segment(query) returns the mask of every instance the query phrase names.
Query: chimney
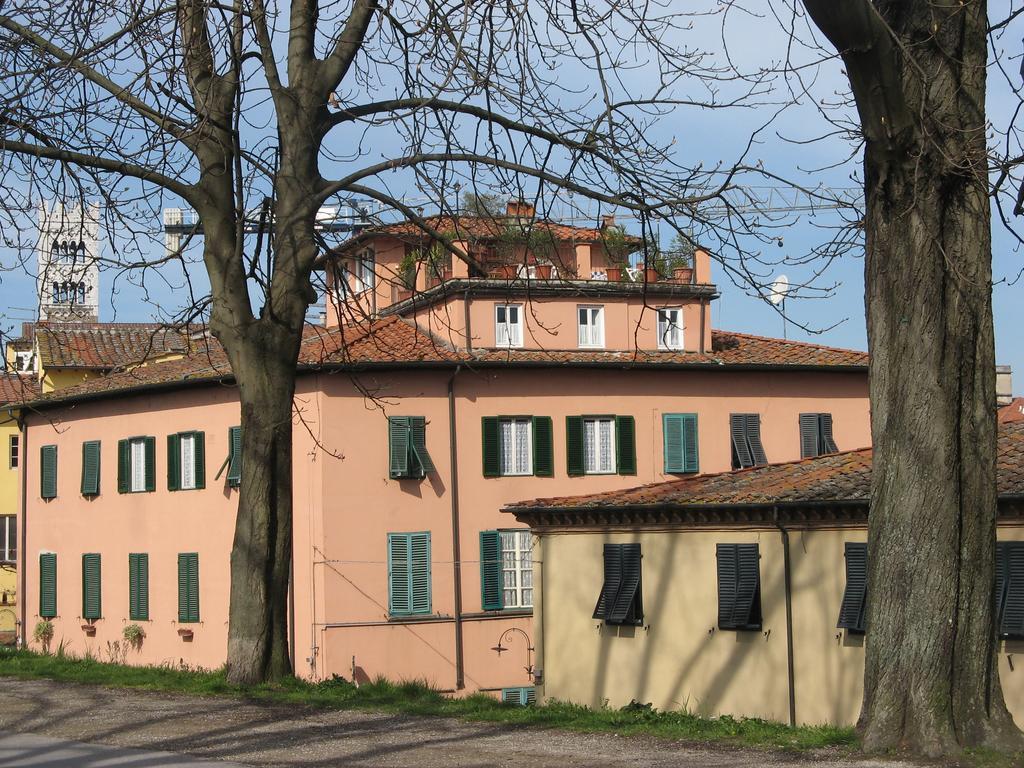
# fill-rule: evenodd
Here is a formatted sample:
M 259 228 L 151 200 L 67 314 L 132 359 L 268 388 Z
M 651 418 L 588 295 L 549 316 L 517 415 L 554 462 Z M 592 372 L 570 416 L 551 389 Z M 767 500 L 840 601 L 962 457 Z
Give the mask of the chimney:
M 526 219 L 534 218 L 535 214 L 535 209 L 533 205 L 522 200 L 511 200 L 507 202 L 506 212 L 508 216 Z
M 602 230 L 610 228 L 614 228 L 616 225 L 616 219 L 614 213 L 609 215 L 603 215 L 601 218 L 601 228 Z
M 1011 367 L 1004 365 L 996 365 L 996 399 L 998 407 L 1010 404 L 1013 400 L 1012 374 Z

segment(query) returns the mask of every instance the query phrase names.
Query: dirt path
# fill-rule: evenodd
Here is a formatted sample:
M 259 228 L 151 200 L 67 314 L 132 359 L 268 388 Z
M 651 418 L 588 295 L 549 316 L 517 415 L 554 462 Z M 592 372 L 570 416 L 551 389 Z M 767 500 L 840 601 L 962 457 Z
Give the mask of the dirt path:
M 827 754 L 793 757 L 758 751 L 696 748 L 654 739 L 577 734 L 439 719 L 358 712 L 338 712 L 240 702 L 230 698 L 209 698 L 0 678 L 0 731 L 35 734 L 124 747 L 140 747 L 260 766 L 406 766 L 418 768 L 464 768 L 490 766 L 525 768 L 619 767 L 632 766 L 695 768 L 828 765 L 836 768 L 907 767 L 896 762 L 843 761 Z

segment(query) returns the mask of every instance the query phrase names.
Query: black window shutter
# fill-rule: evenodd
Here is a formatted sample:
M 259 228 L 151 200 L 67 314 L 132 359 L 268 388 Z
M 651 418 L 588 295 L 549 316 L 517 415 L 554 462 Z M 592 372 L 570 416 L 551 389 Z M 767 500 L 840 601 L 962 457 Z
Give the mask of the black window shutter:
M 819 444 L 820 444 L 819 435 L 820 414 L 812 413 L 804 413 L 799 415 L 799 424 L 801 455 L 801 459 L 815 457 L 820 455 Z
M 1003 634 L 1002 625 L 1002 619 L 1005 602 L 1007 583 L 1006 563 L 1007 557 L 1007 543 L 999 542 L 996 546 L 996 561 L 995 566 L 996 576 L 995 595 L 995 608 L 996 622 L 999 634 Z
M 747 432 L 745 414 L 730 414 L 730 434 L 733 452 L 733 468 L 738 469 L 753 466 L 753 460 L 751 456 L 749 445 L 746 438 Z
M 126 438 L 118 441 L 118 470 L 117 485 L 118 493 L 128 493 L 130 490 L 130 453 L 129 442 Z
M 155 437 L 149 436 L 144 438 L 145 458 L 146 465 L 145 468 L 145 479 L 146 491 L 150 492 L 155 491 L 156 463 L 155 457 L 156 453 L 155 444 L 156 444 Z
M 833 437 L 833 422 L 831 413 L 821 413 L 819 416 L 820 425 L 819 429 L 821 441 L 820 449 L 823 454 L 837 453 L 838 449 Z
M 717 544 L 718 595 L 718 628 L 725 630 L 735 628 L 734 619 L 737 588 L 737 545 L 731 544 Z
M 500 477 L 501 469 L 500 455 L 501 451 L 499 422 L 497 417 L 482 417 L 482 439 L 483 477 Z
M 637 543 L 618 545 L 620 576 L 619 588 L 610 603 L 606 601 L 605 621 L 610 624 L 626 624 L 641 625 L 643 619 L 641 577 L 641 545 Z
M 551 417 L 533 417 L 532 421 L 533 439 L 533 463 L 534 475 L 541 477 L 554 477 L 553 444 L 553 425 Z
M 865 631 L 865 624 L 864 619 L 866 600 L 867 566 L 867 545 L 863 543 L 847 542 L 845 548 L 846 585 L 840 611 L 837 627 L 861 633 Z
M 622 564 L 621 545 L 613 544 L 604 544 L 603 552 L 604 568 L 604 580 L 592 618 L 607 620 L 612 606 L 621 584 L 622 578 Z
M 759 629 L 761 622 L 760 598 L 759 563 L 759 549 L 757 544 L 738 544 L 737 549 L 737 578 L 736 601 L 734 607 L 734 626 L 738 629 Z
M 194 439 L 194 453 L 193 457 L 194 477 L 194 485 L 196 489 L 205 489 L 205 434 L 202 430 L 193 433 Z
M 759 414 L 746 414 L 746 435 L 754 467 L 767 464 L 767 458 L 761 441 L 760 432 L 760 418 Z
M 1009 637 L 1016 638 L 1024 638 L 1024 543 L 1013 542 L 1005 544 L 1005 575 L 1006 581 L 1004 605 L 1000 625 L 1000 633 Z

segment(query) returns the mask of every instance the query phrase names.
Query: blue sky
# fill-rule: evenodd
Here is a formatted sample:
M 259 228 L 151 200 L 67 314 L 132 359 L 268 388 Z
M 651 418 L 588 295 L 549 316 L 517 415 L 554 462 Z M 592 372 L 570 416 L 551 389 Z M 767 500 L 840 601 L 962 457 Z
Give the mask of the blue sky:
M 812 187 L 819 183 L 836 187 L 858 186 L 860 157 L 844 163 L 851 147 L 839 137 L 803 144 L 826 133 L 830 128 L 819 112 L 818 105 L 837 102 L 846 85 L 838 61 L 831 61 L 816 67 L 813 85 L 798 105 L 787 107 L 768 129 L 762 133 L 747 159 L 761 161 L 768 169 Z M 856 250 L 837 258 L 820 282 L 836 286 L 827 298 L 790 301 L 786 308 L 793 321 L 786 330 L 790 338 L 859 349 L 866 349 L 863 297 L 863 260 Z M 729 162 L 741 151 L 750 135 L 786 98 L 791 79 L 778 79 L 776 91 L 762 108 L 736 111 L 689 110 L 673 113 L 660 120 L 651 137 L 674 142 L 678 155 L 686 164 Z M 715 46 L 715 39 L 727 41 L 731 58 L 745 68 L 781 68 L 787 49 L 785 34 L 765 1 L 751 4 L 756 13 L 726 17 L 723 33 L 721 16 L 710 17 L 683 34 L 698 37 L 702 45 Z M 1017 375 L 1017 392 L 1024 391 L 1024 347 L 1017 332 L 1024 326 L 1023 280 L 1010 286 L 1024 262 L 1011 237 L 997 224 L 993 229 L 994 309 L 998 363 L 1012 365 Z M 160 274 L 148 273 L 145 289 L 107 271 L 101 278 L 101 320 L 147 320 L 191 302 L 180 269 Z M 783 335 L 782 319 L 748 288 L 731 284 L 720 267 L 712 270 L 722 292 L 712 316 L 715 327 L 768 335 Z M 18 320 L 31 319 L 34 302 L 34 281 L 23 269 L 13 268 L 18 256 L 10 247 L 0 249 L 0 259 L 7 268 L 0 276 L 0 306 L 6 307 L 0 326 L 6 332 L 17 327 Z M 837 215 L 828 213 L 792 220 L 781 232 L 781 246 L 764 247 L 766 258 L 799 258 L 828 239 Z M 994 124 L 1004 121 L 1015 103 L 1013 93 L 997 75 L 990 78 L 989 113 Z M 793 282 L 808 278 L 811 266 L 780 265 L 769 272 L 787 274 Z M 395 176 L 386 182 L 393 191 L 417 196 L 411 177 Z M 813 50 L 796 46 L 789 49 L 792 63 L 804 63 L 818 56 Z M 642 87 L 643 71 L 624 74 L 623 88 Z M 200 267 L 190 274 L 193 291 L 203 291 L 207 283 Z M 153 220 L 153 241 L 147 250 L 155 255 L 161 251 L 157 223 Z M 1017 71 L 1020 60 L 1011 59 L 1007 69 Z M 390 148 L 385 140 L 378 153 L 385 156 Z M 1015 33 L 1006 39 L 1020 39 Z

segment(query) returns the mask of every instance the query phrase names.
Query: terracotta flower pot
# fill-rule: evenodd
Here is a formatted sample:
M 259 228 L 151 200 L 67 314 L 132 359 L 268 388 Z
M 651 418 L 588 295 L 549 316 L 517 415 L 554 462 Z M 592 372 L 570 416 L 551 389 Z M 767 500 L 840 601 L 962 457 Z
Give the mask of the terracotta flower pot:
M 617 282 L 622 280 L 623 271 L 621 267 L 607 267 L 605 270 L 607 280 L 611 282 Z
M 92 624 L 82 624 L 81 627 L 85 634 L 89 636 L 94 636 L 96 632 L 96 626 Z
M 674 280 L 681 283 L 688 284 L 692 281 L 693 269 L 689 267 L 681 267 L 674 269 Z
M 645 282 L 652 283 L 658 281 L 659 277 L 659 273 L 657 269 L 648 267 L 649 268 L 645 268 Z
M 515 279 L 518 274 L 518 265 L 501 265 L 494 270 L 495 276 L 502 279 Z
M 412 295 L 412 291 L 408 289 L 396 289 L 396 301 L 400 302 L 409 299 Z
M 552 271 L 552 265 L 548 264 L 539 264 L 535 266 L 535 273 L 537 278 L 546 280 L 550 279 Z

